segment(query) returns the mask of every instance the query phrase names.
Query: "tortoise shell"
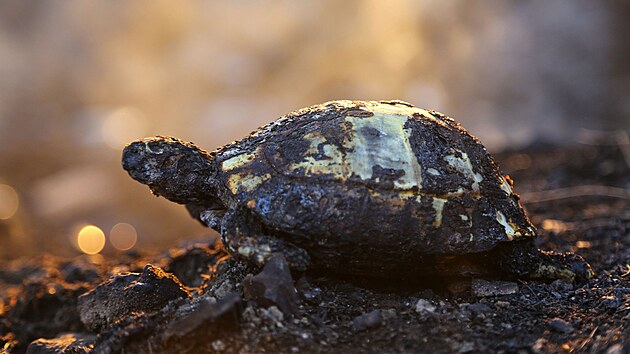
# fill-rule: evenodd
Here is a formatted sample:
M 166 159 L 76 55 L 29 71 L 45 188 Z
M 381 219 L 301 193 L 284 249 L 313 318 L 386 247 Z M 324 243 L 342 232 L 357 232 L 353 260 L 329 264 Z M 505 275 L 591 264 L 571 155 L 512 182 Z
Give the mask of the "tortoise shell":
M 401 101 L 333 101 L 294 112 L 253 132 L 249 137 L 220 148 L 211 153 L 216 160 L 219 197 L 228 209 L 241 208 L 266 230 L 308 251 L 314 260 L 332 267 L 340 266 L 338 258 L 347 258 L 350 267 L 361 267 L 372 261 L 376 254 L 413 259 L 421 255 L 455 255 L 482 252 L 492 248 L 499 242 L 535 237 L 535 230 L 527 218 L 512 190 L 511 182 L 503 176 L 484 147 L 458 123 L 440 113 L 421 109 Z

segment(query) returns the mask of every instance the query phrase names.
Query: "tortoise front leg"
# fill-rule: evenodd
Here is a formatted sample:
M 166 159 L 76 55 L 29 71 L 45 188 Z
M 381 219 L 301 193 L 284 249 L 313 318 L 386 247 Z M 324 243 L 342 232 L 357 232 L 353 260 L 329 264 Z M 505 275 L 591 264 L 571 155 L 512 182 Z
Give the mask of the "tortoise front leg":
M 305 250 L 285 241 L 273 236 L 264 234 L 260 226 L 252 217 L 246 209 L 240 208 L 226 212 L 221 223 L 221 235 L 224 246 L 235 258 L 243 260 L 261 267 L 276 253 L 282 253 L 287 260 L 291 269 L 297 271 L 305 271 L 310 266 L 310 258 L 308 254 Z
M 526 279 L 553 280 L 560 279 L 569 282 L 575 282 L 582 283 L 592 278 L 594 274 L 589 264 L 580 256 L 570 252 L 564 253 L 560 253 L 549 251 L 542 251 L 537 248 L 532 240 L 523 241 L 509 242 L 497 247 L 495 261 L 500 270 L 517 278 Z

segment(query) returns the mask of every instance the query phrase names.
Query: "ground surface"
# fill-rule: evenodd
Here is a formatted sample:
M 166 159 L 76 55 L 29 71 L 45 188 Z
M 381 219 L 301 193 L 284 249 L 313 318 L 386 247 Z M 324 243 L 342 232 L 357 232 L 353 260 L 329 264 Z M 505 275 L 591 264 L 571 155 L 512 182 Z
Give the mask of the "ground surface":
M 48 256 L 3 264 L 0 273 L 0 352 L 70 352 L 363 352 L 386 353 L 411 352 L 507 352 L 540 353 L 555 352 L 630 353 L 630 158 L 616 145 L 582 145 L 574 148 L 537 147 L 498 155 L 500 165 L 516 182 L 516 191 L 521 193 L 529 214 L 541 233 L 539 244 L 542 248 L 578 252 L 590 262 L 598 276 L 586 284 L 576 286 L 558 281 L 550 284 L 512 280 L 507 283 L 466 279 L 444 281 L 428 279 L 417 283 L 386 280 L 341 278 L 311 273 L 290 275 L 283 270 L 281 260 L 258 276 L 245 276 L 261 272 L 227 260 L 219 245 L 198 244 L 172 249 L 160 255 L 131 254 L 116 260 L 101 261 L 85 258 L 63 260 Z M 135 297 L 161 293 L 160 287 L 171 278 L 154 276 L 155 282 L 137 282 L 138 276 L 120 276 L 103 286 L 94 303 L 115 308 L 118 317 L 104 326 L 84 325 L 77 304 L 77 297 L 114 275 L 130 271 L 141 272 L 149 262 L 177 276 L 190 292 L 190 298 L 179 293 L 174 300 L 151 297 L 152 303 L 166 302 L 156 310 L 137 307 Z M 105 305 L 110 285 L 129 293 Z M 291 292 L 294 285 L 298 296 Z

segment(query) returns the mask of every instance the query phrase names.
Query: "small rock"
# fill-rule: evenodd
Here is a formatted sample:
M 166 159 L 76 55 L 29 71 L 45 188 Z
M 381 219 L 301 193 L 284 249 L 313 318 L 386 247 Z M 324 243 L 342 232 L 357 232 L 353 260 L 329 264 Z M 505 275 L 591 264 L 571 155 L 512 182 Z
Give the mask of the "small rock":
M 295 314 L 298 310 L 298 298 L 297 294 L 286 259 L 282 254 L 275 254 L 267 263 L 259 274 L 255 276 L 248 275 L 243 281 L 242 285 L 245 299 L 249 300 L 253 300 L 259 305 L 264 307 L 277 306 L 284 314 Z
M 573 327 L 571 324 L 564 320 L 559 318 L 556 318 L 549 320 L 547 324 L 549 328 L 557 332 L 564 333 L 570 333 L 573 331 Z
M 298 281 L 297 284 L 297 288 L 304 298 L 304 299 L 309 301 L 314 300 L 321 294 L 321 289 L 317 287 L 312 287 L 309 283 L 306 277 L 302 276 Z
M 461 345 L 458 351 L 458 352 L 462 353 L 466 353 L 471 352 L 475 349 L 474 342 L 464 341 Z
M 548 348 L 549 341 L 543 337 L 539 338 L 538 338 L 532 346 L 531 349 L 534 353 L 544 353 L 551 352 Z
M 573 284 L 567 282 L 562 280 L 554 280 L 550 285 L 551 288 L 557 291 L 569 291 L 573 290 Z
M 607 310 L 615 310 L 620 307 L 623 303 L 623 298 L 612 295 L 613 296 L 605 296 L 602 300 L 602 302 L 600 306 L 606 309 Z
M 382 316 L 384 320 L 388 320 L 393 319 L 397 317 L 397 314 L 396 309 L 390 308 L 391 309 L 386 309 L 382 311 L 381 312 Z
M 274 306 L 270 306 L 269 308 L 263 309 L 260 310 L 261 316 L 262 317 L 269 320 L 273 323 L 278 327 L 283 327 L 282 323 L 284 320 L 284 315 L 282 311 L 277 308 L 279 307 Z
M 630 349 L 630 344 L 626 343 L 625 347 L 625 349 L 623 344 L 621 343 L 617 343 L 608 348 L 608 349 L 605 354 L 620 354 L 627 353 Z
M 216 340 L 211 343 L 213 350 L 220 352 L 220 351 L 224 351 L 226 348 L 226 346 L 224 342 L 220 340 Z
M 467 306 L 466 307 L 468 310 L 477 315 L 480 315 L 488 313 L 492 311 L 492 309 L 488 305 L 481 303 L 474 303 Z
M 183 337 L 202 327 L 212 324 L 219 329 L 223 330 L 236 328 L 238 324 L 240 315 L 240 296 L 236 294 L 231 294 L 215 302 L 208 299 L 200 303 L 195 310 L 189 313 L 184 317 L 172 322 L 164 332 L 164 336 L 167 340 L 174 337 Z
M 172 300 L 184 297 L 191 297 L 188 292 L 174 275 L 166 273 L 161 269 L 150 264 L 144 267 L 143 274 L 131 273 L 117 275 L 78 298 L 78 308 L 82 322 L 90 329 L 97 332 L 103 328 L 134 312 L 150 312 L 158 310 Z
M 369 328 L 373 328 L 378 326 L 382 323 L 383 319 L 382 315 L 380 310 L 376 310 L 363 314 L 353 319 L 352 329 L 357 332 L 365 330 Z
M 509 307 L 510 306 L 510 302 L 506 301 L 496 301 L 495 303 L 495 307 L 504 309 Z
M 472 292 L 474 296 L 480 297 L 484 297 L 514 294 L 518 292 L 518 284 L 513 282 L 499 281 L 488 281 L 480 279 L 475 279 L 472 283 Z
M 13 329 L 24 345 L 28 344 L 23 338 L 32 340 L 41 337 L 49 338 L 59 333 L 74 330 L 80 330 L 80 316 L 77 306 L 77 297 L 88 290 L 88 284 L 79 282 L 75 284 L 69 283 L 57 276 L 48 275 L 35 278 L 28 278 L 24 279 L 21 295 L 16 298 L 16 303 L 12 306 L 8 297 L 0 302 L 0 329 L 0 353 L 5 346 L 9 347 L 13 345 L 13 338 L 3 338 L 5 334 L 5 323 L 22 323 L 25 324 Z M 4 291 L 4 283 L 0 280 L 0 294 Z M 0 277 L 1 279 L 4 270 L 0 268 Z M 42 270 L 48 271 L 45 266 Z M 9 322 L 4 319 L 8 316 Z
M 94 343 L 96 339 L 95 335 L 76 333 L 68 333 L 55 338 L 49 339 L 40 338 L 30 343 L 25 353 L 30 354 L 76 353 L 76 354 L 93 352 L 94 347 Z
M 427 313 L 434 313 L 436 309 L 436 306 L 434 305 L 429 301 L 424 299 L 421 299 L 416 303 L 415 308 L 416 312 L 420 314 Z

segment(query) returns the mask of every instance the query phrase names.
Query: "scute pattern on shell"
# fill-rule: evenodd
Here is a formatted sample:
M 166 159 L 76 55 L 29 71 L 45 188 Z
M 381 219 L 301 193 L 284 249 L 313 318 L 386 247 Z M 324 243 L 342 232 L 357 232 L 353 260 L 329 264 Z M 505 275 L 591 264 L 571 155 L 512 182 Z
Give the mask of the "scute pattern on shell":
M 399 101 L 333 101 L 294 112 L 261 128 L 246 138 L 215 151 L 222 181 L 226 192 L 222 199 L 233 201 L 231 206 L 245 206 L 264 227 L 295 244 L 308 250 L 316 261 L 334 267 L 342 266 L 331 250 L 331 244 L 363 267 L 368 267 L 369 260 L 360 261 L 362 252 L 372 253 L 375 248 L 410 261 L 420 253 L 428 255 L 454 255 L 486 251 L 503 241 L 535 236 L 535 230 L 525 215 L 511 187 L 483 146 L 457 122 L 437 112 L 420 109 Z

